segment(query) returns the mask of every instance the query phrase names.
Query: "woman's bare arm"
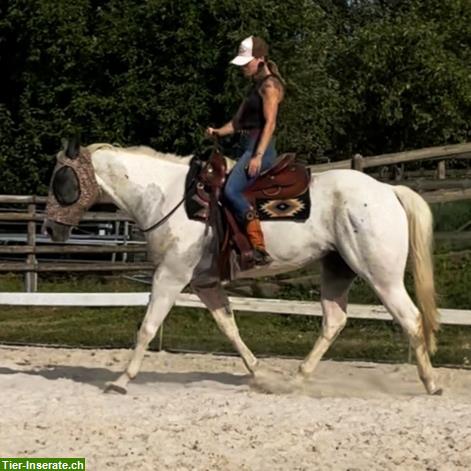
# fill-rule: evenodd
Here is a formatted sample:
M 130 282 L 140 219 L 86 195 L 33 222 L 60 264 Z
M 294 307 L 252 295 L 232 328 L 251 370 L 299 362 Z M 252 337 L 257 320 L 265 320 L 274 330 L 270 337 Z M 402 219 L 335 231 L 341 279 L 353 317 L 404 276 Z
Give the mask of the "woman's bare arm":
M 276 122 L 279 105 L 283 97 L 283 92 L 281 87 L 275 80 L 269 79 L 264 83 L 260 92 L 263 99 L 263 109 L 265 120 L 265 124 L 257 147 L 253 155 L 249 165 L 249 176 L 256 176 L 260 171 L 263 156 L 273 136 L 276 126 Z

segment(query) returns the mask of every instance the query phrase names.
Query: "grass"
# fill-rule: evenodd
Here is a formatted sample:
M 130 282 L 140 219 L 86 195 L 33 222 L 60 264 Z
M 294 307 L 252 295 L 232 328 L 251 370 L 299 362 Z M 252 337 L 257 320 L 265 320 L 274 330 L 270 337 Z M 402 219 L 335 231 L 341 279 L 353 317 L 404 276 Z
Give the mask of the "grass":
M 145 313 L 145 309 L 140 307 L 104 308 L 24 307 L 3 307 L 0 313 L 0 343 L 26 343 L 88 347 L 131 348 L 134 344 L 136 333 Z M 316 338 L 320 334 L 321 318 L 281 315 L 265 315 L 258 313 L 237 313 L 237 319 L 242 337 L 257 355 L 281 355 L 299 357 L 305 356 L 312 347 Z M 397 324 L 389 322 L 350 319 L 347 326 L 327 354 L 325 358 L 374 361 L 405 362 L 408 357 L 408 343 Z M 164 323 L 163 348 L 169 350 L 189 350 L 233 353 L 234 349 L 219 331 L 207 310 L 174 307 Z M 118 277 L 99 277 L 87 276 L 83 278 L 47 278 L 40 280 L 41 291 L 81 291 L 85 292 L 108 291 L 146 291 L 149 287 Z M 455 326 L 443 326 L 439 338 L 439 350 L 434 360 L 434 364 L 468 365 L 471 358 L 471 328 Z M 0 291 L 22 291 L 22 279 L 18 276 L 9 275 L 0 277 Z M 354 302 L 376 302 L 370 290 L 359 281 L 352 291 Z M 151 345 L 151 349 L 158 349 L 158 335 Z
M 471 220 L 471 201 L 457 201 L 459 202 L 447 203 L 438 203 L 431 205 L 434 218 L 434 230 L 444 232 L 456 231 L 462 226 Z

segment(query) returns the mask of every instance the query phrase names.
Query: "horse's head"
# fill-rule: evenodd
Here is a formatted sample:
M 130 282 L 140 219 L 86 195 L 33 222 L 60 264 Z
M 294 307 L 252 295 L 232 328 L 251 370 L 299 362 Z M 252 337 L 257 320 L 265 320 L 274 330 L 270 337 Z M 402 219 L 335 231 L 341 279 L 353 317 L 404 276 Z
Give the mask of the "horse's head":
M 54 242 L 64 242 L 69 238 L 72 227 L 77 225 L 87 210 L 98 198 L 99 190 L 91 160 L 91 154 L 86 148 L 80 147 L 78 140 L 74 139 L 67 143 L 64 149 L 57 156 L 57 163 L 51 179 L 46 209 L 46 217 L 43 228 Z

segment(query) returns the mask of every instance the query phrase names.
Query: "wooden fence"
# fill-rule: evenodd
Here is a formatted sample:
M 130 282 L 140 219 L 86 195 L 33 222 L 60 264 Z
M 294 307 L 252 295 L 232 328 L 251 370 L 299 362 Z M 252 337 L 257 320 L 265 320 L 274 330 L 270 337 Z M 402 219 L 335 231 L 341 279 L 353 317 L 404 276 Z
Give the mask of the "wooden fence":
M 350 168 L 362 171 L 367 168 L 380 167 L 387 165 L 391 165 L 428 160 L 438 160 L 437 177 L 443 179 L 443 165 L 439 161 L 446 161 L 452 159 L 459 160 L 463 159 L 467 160 L 471 159 L 471 143 L 465 143 L 427 148 L 416 150 L 365 157 L 358 154 L 349 159 L 329 163 L 314 165 L 311 168 L 316 172 L 320 172 L 335 169 L 348 169 Z
M 317 173 L 334 169 L 354 169 L 360 171 L 392 165 L 404 164 L 412 162 L 429 161 L 436 161 L 437 166 L 434 174 L 435 180 L 430 181 L 418 180 L 405 180 L 401 179 L 391 183 L 409 186 L 419 192 L 428 203 L 441 203 L 471 199 L 471 180 L 458 179 L 446 180 L 447 168 L 447 162 L 461 160 L 471 160 L 471 143 L 459 144 L 427 148 L 397 153 L 384 154 L 375 156 L 364 157 L 359 154 L 355 155 L 350 159 L 310 166 L 312 172 Z M 469 171 L 464 173 L 469 176 Z
M 91 244 L 89 240 L 79 244 L 51 244 L 45 237 L 42 245 L 38 245 L 37 223 L 42 223 L 45 217 L 44 207 L 47 197 L 41 196 L 22 196 L 0 195 L 0 204 L 7 205 L 27 205 L 27 211 L 14 210 L 0 211 L 0 223 L 27 223 L 25 244 L 15 245 L 0 245 L 0 255 L 5 256 L 25 255 L 26 261 L 0 261 L 0 272 L 25 272 L 25 289 L 29 292 L 37 291 L 37 273 L 42 272 L 130 271 L 153 270 L 153 265 L 149 262 L 143 261 L 137 262 L 129 261 L 115 262 L 116 254 L 123 254 L 127 260 L 129 254 L 145 254 L 140 258 L 145 258 L 147 250 L 145 241 L 128 240 L 129 226 L 132 222 L 128 216 L 119 210 L 115 211 L 90 211 L 85 214 L 82 221 L 95 223 L 110 222 L 114 225 L 124 223 L 126 236 L 122 238 L 121 243 L 106 242 L 97 236 L 98 244 Z M 100 255 L 109 254 L 112 260 L 98 263 L 78 261 L 72 262 L 66 261 L 38 262 L 38 256 L 46 254 L 60 256 L 67 254 L 72 255 L 83 254 Z
M 119 262 L 115 261 L 117 254 L 142 254 L 146 252 L 145 242 L 131 241 L 126 237 L 118 244 L 108 240 L 108 244 L 92 245 L 88 243 L 78 244 L 38 244 L 37 223 L 43 222 L 46 197 L 40 196 L 16 196 L 0 195 L 0 204 L 13 205 L 27 205 L 27 211 L 14 210 L 0 211 L 0 222 L 22 223 L 27 225 L 25 242 L 20 245 L 0 245 L 0 255 L 7 256 L 25 255 L 24 261 L 0 261 L 0 272 L 25 272 L 26 291 L 33 292 L 37 290 L 37 272 L 133 271 L 152 270 L 152 264 L 143 260 L 136 262 L 128 260 Z M 333 169 L 352 168 L 359 171 L 401 163 L 429 160 L 437 161 L 436 179 L 432 180 L 419 179 L 394 182 L 406 185 L 421 193 L 428 203 L 446 202 L 471 199 L 471 179 L 443 179 L 446 169 L 446 162 L 452 159 L 471 159 L 471 143 L 466 143 L 370 157 L 363 157 L 357 154 L 351 159 L 326 164 L 314 165 L 310 167 L 314 173 Z M 38 261 L 38 257 L 47 254 L 59 256 L 66 254 L 112 254 L 113 261 L 107 262 L 93 263 L 57 261 L 53 262 Z M 102 222 L 123 223 L 129 226 L 131 222 L 127 215 L 119 210 L 115 212 L 109 211 L 90 211 L 84 216 L 83 221 L 98 223 Z M 456 243 L 470 240 L 467 232 L 452 234 L 438 234 L 437 239 L 449 239 Z

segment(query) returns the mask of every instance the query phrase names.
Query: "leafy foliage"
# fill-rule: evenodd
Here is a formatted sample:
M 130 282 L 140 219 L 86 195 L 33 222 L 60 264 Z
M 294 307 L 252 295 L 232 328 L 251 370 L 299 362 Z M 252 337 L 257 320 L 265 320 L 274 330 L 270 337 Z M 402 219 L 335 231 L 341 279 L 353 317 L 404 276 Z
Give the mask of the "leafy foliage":
M 471 3 L 467 0 L 391 0 L 387 1 L 305 0 L 242 0 L 233 3 L 227 0 L 146 0 L 12 0 L 0 3 L 0 157 L 1 193 L 44 193 L 61 138 L 79 130 L 84 142 L 117 142 L 124 145 L 143 144 L 180 154 L 192 153 L 201 142 L 205 125 L 221 125 L 231 117 L 247 87 L 237 68 L 227 65 L 241 39 L 253 33 L 265 37 L 272 47 L 270 56 L 277 63 L 287 82 L 287 94 L 280 113 L 277 148 L 282 151 L 294 150 L 311 163 L 324 155 L 335 158 L 359 151 L 365 155 L 468 140 L 471 131 Z
M 471 115 L 471 78 L 469 66 L 469 54 L 471 3 L 458 0 L 420 2 L 416 1 L 397 2 L 402 8 L 386 9 L 383 14 L 358 23 L 349 34 L 343 38 L 335 64 L 338 68 L 338 78 L 342 89 L 351 95 L 353 106 L 349 111 L 346 128 L 348 137 L 342 146 L 346 152 L 361 151 L 365 154 L 399 151 L 409 148 L 422 147 L 466 140 L 470 135 L 469 119 Z

